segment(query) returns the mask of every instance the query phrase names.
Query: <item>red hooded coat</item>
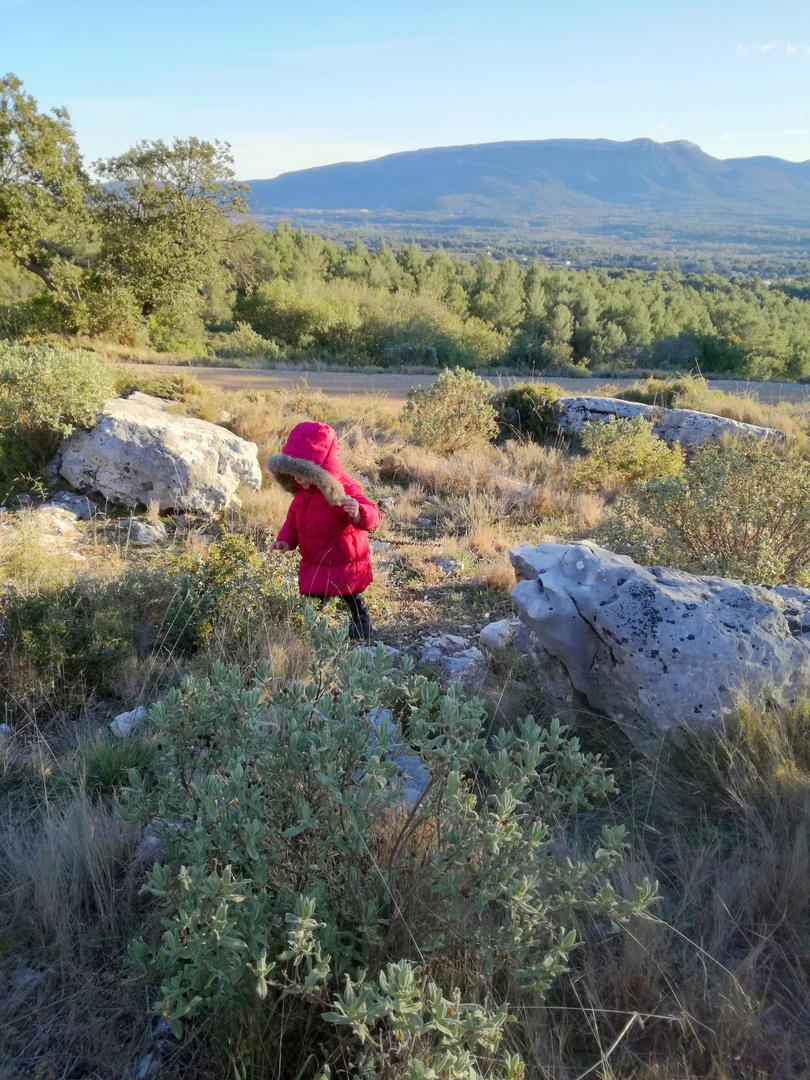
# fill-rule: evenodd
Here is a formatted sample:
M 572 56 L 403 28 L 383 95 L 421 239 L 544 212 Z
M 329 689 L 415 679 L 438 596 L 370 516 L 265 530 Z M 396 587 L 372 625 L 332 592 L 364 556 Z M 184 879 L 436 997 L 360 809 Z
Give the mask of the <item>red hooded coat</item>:
M 373 580 L 367 533 L 379 523 L 380 513 L 376 505 L 364 497 L 361 486 L 343 473 L 340 462 L 337 435 L 333 428 L 322 423 L 307 420 L 294 428 L 280 454 L 272 455 L 267 462 L 268 470 L 283 487 L 295 493 L 284 524 L 276 539 L 300 548 L 299 589 L 303 595 L 329 596 L 362 593 Z M 351 495 L 359 503 L 359 520 L 354 524 L 340 504 L 345 495 Z M 311 486 L 305 491 L 292 478 L 296 475 L 308 480 Z

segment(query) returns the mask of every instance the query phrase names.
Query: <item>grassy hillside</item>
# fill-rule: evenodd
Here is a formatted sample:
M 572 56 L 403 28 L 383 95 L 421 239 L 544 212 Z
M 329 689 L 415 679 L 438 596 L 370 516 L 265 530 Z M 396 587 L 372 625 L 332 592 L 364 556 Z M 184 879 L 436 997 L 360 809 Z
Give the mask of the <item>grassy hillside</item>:
M 50 533 L 32 510 L 0 516 L 0 583 L 4 616 L 0 676 L 5 731 L 0 737 L 0 909 L 2 913 L 0 1077 L 120 1077 L 153 1067 L 174 1080 L 372 1075 L 501 1076 L 748 1080 L 803 1076 L 810 1064 L 807 923 L 810 916 L 809 703 L 780 711 L 764 700 L 739 700 L 737 714 L 714 735 L 662 739 L 643 754 L 603 717 L 580 714 L 567 734 L 556 727 L 526 659 L 509 647 L 488 653 L 478 690 L 440 686 L 435 667 L 346 652 L 340 611 L 327 604 L 318 627 L 296 597 L 295 556 L 266 551 L 285 517 L 289 496 L 268 482 L 223 520 L 164 515 L 167 541 L 151 549 L 132 545 L 127 514 L 108 509 L 71 537 Z M 696 383 L 639 386 L 635 395 L 793 426 L 799 439 L 782 455 L 727 446 L 713 452 L 729 483 L 748 483 L 749 504 L 730 515 L 701 463 L 665 450 L 641 423 L 593 432 L 580 447 L 547 440 L 544 419 L 554 387 L 511 392 L 508 402 L 460 371 L 401 414 L 374 396 L 336 400 L 309 389 L 224 395 L 181 375 L 140 384 L 172 398 L 175 409 L 221 423 L 272 453 L 299 419 L 327 420 L 338 428 L 343 465 L 384 508 L 368 600 L 382 641 L 417 659 L 426 636 L 445 631 L 473 640 L 481 625 L 510 613 L 510 545 L 603 536 L 630 523 L 652 545 L 688 539 L 643 516 L 653 491 L 671 512 L 682 490 L 690 491 L 694 537 L 707 522 L 716 546 L 668 545 L 684 570 L 734 570 L 766 585 L 782 579 L 808 518 L 792 512 L 807 492 L 806 415 L 794 408 L 765 415 Z M 398 741 L 429 770 L 432 791 L 414 811 L 395 808 L 385 785 L 399 782 L 381 732 L 370 742 L 368 710 L 390 707 Z M 64 421 L 47 402 L 4 421 L 7 444 Z M 120 741 L 106 727 L 115 713 L 160 702 L 151 720 Z M 758 551 L 746 539 L 765 508 L 770 533 Z M 657 899 L 634 895 L 644 879 L 657 880 Z M 466 402 L 464 446 L 456 447 L 460 399 Z M 592 874 L 593 890 L 582 897 L 573 878 Z M 807 559 L 790 568 L 791 580 L 807 580 Z

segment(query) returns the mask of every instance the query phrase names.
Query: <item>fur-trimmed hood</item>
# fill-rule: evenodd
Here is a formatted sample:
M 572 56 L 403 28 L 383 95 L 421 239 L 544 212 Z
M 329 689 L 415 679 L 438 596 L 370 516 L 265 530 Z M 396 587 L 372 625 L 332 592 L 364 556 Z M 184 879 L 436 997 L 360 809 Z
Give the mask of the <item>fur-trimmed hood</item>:
M 293 478 L 297 475 L 308 481 L 319 490 L 330 505 L 339 506 L 346 493 L 342 481 L 343 474 L 339 454 L 337 434 L 331 426 L 313 421 L 307 421 L 297 425 L 292 431 L 280 453 L 267 458 L 267 470 L 282 487 L 294 494 L 301 490 Z

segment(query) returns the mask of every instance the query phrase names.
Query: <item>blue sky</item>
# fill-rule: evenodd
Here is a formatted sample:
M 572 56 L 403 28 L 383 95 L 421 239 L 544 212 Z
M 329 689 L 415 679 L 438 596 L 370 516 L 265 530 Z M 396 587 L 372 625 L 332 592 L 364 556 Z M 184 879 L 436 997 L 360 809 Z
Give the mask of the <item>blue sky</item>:
M 422 147 L 513 139 L 584 138 L 690 140 L 718 158 L 771 154 L 795 160 L 810 160 L 810 2 L 806 0 L 533 0 L 431 0 L 284 0 L 103 0 L 0 0 L 0 74 L 14 70 L 42 108 L 67 105 L 86 161 L 122 152 L 138 140 L 192 135 L 231 142 L 239 178 L 265 178 L 288 170 Z

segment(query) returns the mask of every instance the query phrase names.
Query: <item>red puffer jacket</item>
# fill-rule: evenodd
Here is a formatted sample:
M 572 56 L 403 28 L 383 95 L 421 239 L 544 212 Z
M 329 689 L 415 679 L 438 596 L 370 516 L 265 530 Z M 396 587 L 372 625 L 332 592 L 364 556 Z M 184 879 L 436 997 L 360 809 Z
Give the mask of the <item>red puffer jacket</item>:
M 294 547 L 300 546 L 299 589 L 303 595 L 332 596 L 363 592 L 373 580 L 367 533 L 379 523 L 380 513 L 376 505 L 364 497 L 361 486 L 343 473 L 340 462 L 337 435 L 333 428 L 322 423 L 307 420 L 294 428 L 280 454 L 272 455 L 267 462 L 268 470 L 283 487 L 295 493 L 284 525 L 276 538 Z M 359 520 L 354 524 L 340 504 L 345 495 L 351 495 L 359 503 Z M 292 478 L 296 475 L 310 482 L 310 489 L 302 489 Z

